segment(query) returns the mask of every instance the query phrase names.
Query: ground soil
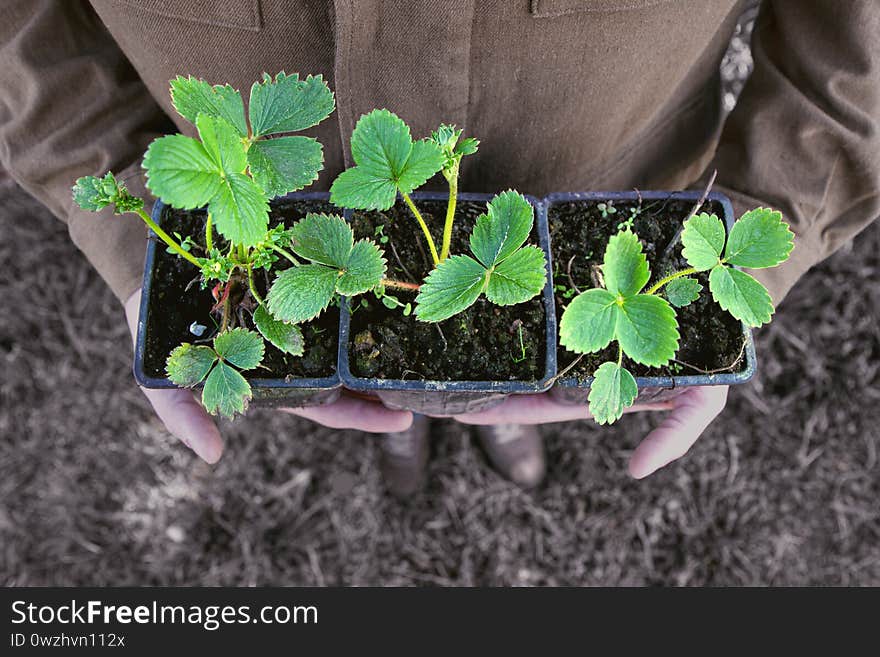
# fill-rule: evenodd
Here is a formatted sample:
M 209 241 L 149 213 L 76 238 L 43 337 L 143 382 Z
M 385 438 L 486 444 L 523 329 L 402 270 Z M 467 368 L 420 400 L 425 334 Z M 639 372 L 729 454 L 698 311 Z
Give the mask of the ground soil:
M 167 355 L 182 342 L 208 342 L 219 328 L 219 317 L 210 313 L 214 302 L 210 289 L 201 289 L 196 269 L 183 259 L 167 252 L 160 241 L 156 250 L 156 269 L 150 295 L 151 309 L 147 326 L 147 347 L 145 357 L 145 371 L 149 376 L 164 377 Z M 247 373 L 248 379 L 323 378 L 335 374 L 337 361 L 339 308 L 332 306 L 315 320 L 301 324 L 305 345 L 304 353 L 300 358 L 286 354 L 267 342 L 262 367 Z M 166 208 L 162 218 L 162 227 L 170 234 L 191 235 L 200 245 L 203 241 L 205 215 L 203 211 L 185 211 Z M 290 226 L 309 212 L 340 212 L 328 202 L 311 200 L 282 201 L 273 202 L 270 220 L 272 227 L 281 221 Z M 249 296 L 238 315 L 248 329 L 254 329 L 251 317 L 252 301 Z M 264 297 L 271 277 L 263 270 L 255 272 L 255 283 Z M 193 323 L 209 328 L 199 338 L 189 331 Z M 281 258 L 272 270 L 281 271 L 289 265 Z
M 351 324 L 350 365 L 354 376 L 390 379 L 418 379 L 456 381 L 533 381 L 543 378 L 545 370 L 545 308 L 540 296 L 521 304 L 504 307 L 497 306 L 482 297 L 469 309 L 439 324 L 417 321 L 414 315 L 404 316 L 400 309 L 389 309 L 372 295 L 365 295 L 362 299 L 368 306 L 355 301 Z M 383 244 L 389 268 L 388 278 L 410 282 L 421 282 L 432 268 L 424 238 L 410 210 L 401 202 L 386 212 L 355 212 L 351 221 L 357 237 L 379 239 L 375 231 L 379 225 L 389 242 Z M 468 254 L 468 240 L 477 217 L 485 211 L 485 203 L 459 201 L 457 207 L 451 253 Z M 438 245 L 446 210 L 446 201 L 416 201 L 417 206 L 433 232 Z M 389 290 L 404 304 L 415 299 L 415 293 Z M 527 243 L 538 244 L 536 226 Z
M 668 274 L 688 267 L 681 253 L 680 239 L 671 250 L 667 246 L 677 238 L 682 223 L 693 206 L 693 202 L 664 199 L 631 203 L 613 203 L 616 212 L 603 216 L 597 205 L 600 201 L 572 201 L 553 204 L 548 210 L 554 273 L 554 284 L 557 319 L 561 318 L 576 289 L 583 291 L 595 286 L 596 276 L 595 268 L 601 265 L 608 240 L 631 215 L 631 208 L 640 209 L 632 224 L 632 229 L 640 238 L 651 269 L 651 284 Z M 694 374 L 713 370 L 739 371 L 745 367 L 742 324 L 720 308 L 709 293 L 707 272 L 695 275 L 704 288 L 698 300 L 686 307 L 676 309 L 680 338 L 676 360 L 664 367 L 650 368 L 624 359 L 625 364 L 636 376 L 668 376 Z M 585 355 L 567 374 L 579 378 L 591 376 L 602 362 L 617 359 L 617 345 L 613 344 L 601 352 Z M 560 372 L 578 356 L 559 344 L 558 359 Z M 706 202 L 700 211 L 712 212 L 723 218 L 722 206 L 716 202 Z

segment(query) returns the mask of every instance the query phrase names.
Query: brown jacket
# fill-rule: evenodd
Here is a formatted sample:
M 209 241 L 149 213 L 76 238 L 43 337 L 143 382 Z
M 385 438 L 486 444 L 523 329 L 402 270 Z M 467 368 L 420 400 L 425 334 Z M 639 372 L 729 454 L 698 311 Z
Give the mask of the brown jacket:
M 762 275 L 778 301 L 801 274 L 873 220 L 880 211 L 880 0 L 765 0 L 753 40 L 755 70 L 733 114 L 722 127 L 718 67 L 745 0 L 157 0 L 3 0 L 0 19 L 0 159 L 13 177 L 68 224 L 72 238 L 123 300 L 141 284 L 145 229 L 137 219 L 88 214 L 72 207 L 69 190 L 76 177 L 112 170 L 124 173 L 136 191 L 142 183 L 138 165 L 147 143 L 158 134 L 175 129 L 192 134 L 192 127 L 172 112 L 167 81 L 179 74 L 190 74 L 245 90 L 264 72 L 322 73 L 336 92 L 337 112 L 311 133 L 324 144 L 326 163 L 316 189 L 326 188 L 347 162 L 348 138 L 359 115 L 384 106 L 403 116 L 421 137 L 442 121 L 455 123 L 483 141 L 478 156 L 466 159 L 461 190 L 494 191 L 511 186 L 539 196 L 551 191 L 681 188 L 691 185 L 710 165 L 719 169 L 719 184 L 741 206 L 763 204 L 781 208 L 798 234 L 798 246 L 786 267 Z

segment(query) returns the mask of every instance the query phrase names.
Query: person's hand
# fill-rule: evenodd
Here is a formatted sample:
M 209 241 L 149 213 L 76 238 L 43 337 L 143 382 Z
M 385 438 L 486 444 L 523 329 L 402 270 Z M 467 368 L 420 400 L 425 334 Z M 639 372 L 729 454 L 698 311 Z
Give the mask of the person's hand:
M 180 440 L 201 458 L 212 465 L 218 461 L 223 451 L 223 442 L 215 422 L 195 398 L 191 390 L 183 389 L 150 389 L 140 388 L 169 432 Z M 404 431 L 412 424 L 412 413 L 389 410 L 379 403 L 361 399 L 344 393 L 338 400 L 325 406 L 302 408 L 282 408 L 278 410 L 308 419 L 333 429 L 351 429 L 376 433 Z M 129 327 L 134 341 L 136 334 L 140 295 L 140 289 L 125 302 L 125 311 Z
M 204 408 L 197 402 L 190 390 L 184 389 L 149 389 L 141 388 L 159 418 L 170 433 L 176 437 L 207 463 L 212 464 L 218 461 L 223 451 L 223 441 L 216 425 Z M 134 341 L 136 336 L 141 291 L 137 290 L 125 303 L 126 318 Z
M 659 426 L 648 434 L 636 448 L 629 461 L 629 473 L 636 478 L 643 478 L 684 455 L 696 441 L 711 422 L 725 408 L 728 386 L 709 387 L 694 387 L 668 401 L 658 403 L 636 404 L 624 412 L 655 411 L 669 411 L 669 414 Z M 539 424 L 592 418 L 585 406 L 563 405 L 545 393 L 530 395 L 512 395 L 499 405 L 485 411 L 455 416 L 458 421 L 468 424 L 486 425 L 495 424 Z

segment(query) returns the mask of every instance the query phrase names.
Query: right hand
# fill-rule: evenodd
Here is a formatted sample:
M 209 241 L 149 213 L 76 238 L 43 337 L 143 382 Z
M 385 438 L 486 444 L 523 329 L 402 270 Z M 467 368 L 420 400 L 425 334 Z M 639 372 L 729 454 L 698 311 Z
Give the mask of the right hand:
M 191 390 L 183 389 L 141 389 L 159 418 L 170 433 L 176 437 L 207 463 L 212 464 L 218 461 L 223 451 L 223 441 L 215 422 L 195 398 Z M 353 397 L 344 393 L 338 400 L 325 406 L 302 408 L 281 408 L 282 411 L 305 418 L 334 429 L 352 429 L 375 433 L 394 432 L 406 430 L 412 424 L 412 413 L 405 411 L 395 411 L 385 408 L 382 404 Z M 136 334 L 141 291 L 137 290 L 125 303 L 125 314 L 134 341 Z

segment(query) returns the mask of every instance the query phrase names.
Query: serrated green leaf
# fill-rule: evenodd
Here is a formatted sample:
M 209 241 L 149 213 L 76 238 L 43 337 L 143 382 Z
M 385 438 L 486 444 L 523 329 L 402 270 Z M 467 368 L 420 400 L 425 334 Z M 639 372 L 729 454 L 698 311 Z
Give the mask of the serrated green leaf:
M 207 377 L 202 393 L 202 402 L 207 411 L 212 414 L 219 413 L 231 419 L 237 413 L 244 413 L 252 396 L 251 387 L 240 372 L 220 361 Z
M 312 319 L 321 313 L 329 304 L 335 292 L 337 279 L 339 278 L 338 270 L 318 264 L 309 264 L 289 268 L 279 273 L 269 291 L 267 300 L 268 308 L 272 315 L 279 320 L 298 323 Z
M 199 114 L 205 114 L 223 119 L 233 126 L 239 135 L 243 137 L 247 135 L 247 126 L 245 120 L 243 101 L 240 92 L 227 85 L 218 85 L 212 86 L 208 82 L 191 77 L 185 78 L 179 76 L 170 82 L 172 102 L 179 114 L 194 124 Z
M 766 208 L 758 208 L 745 213 L 734 224 L 729 235 L 725 252 L 725 261 L 731 264 L 752 269 L 774 267 L 787 260 L 794 246 L 793 240 L 794 236 L 780 212 Z
M 353 247 L 342 275 L 336 281 L 336 291 L 343 296 L 351 296 L 365 292 L 380 284 L 386 270 L 386 262 L 380 250 L 371 240 L 359 240 Z
M 214 339 L 214 346 L 215 350 L 223 360 L 243 370 L 253 369 L 259 365 L 264 353 L 264 343 L 259 334 L 243 328 L 237 328 L 218 334 Z
M 665 295 L 670 304 L 675 307 L 684 307 L 697 300 L 702 289 L 702 286 L 696 279 L 688 277 L 683 277 L 671 280 L 665 287 Z
M 348 264 L 354 241 L 353 231 L 341 216 L 335 215 L 308 213 L 306 217 L 296 223 L 290 231 L 293 238 L 292 249 L 298 255 L 309 260 L 338 269 L 342 269 Z
M 301 330 L 297 325 L 279 320 L 271 315 L 264 305 L 259 305 L 253 316 L 255 325 L 264 338 L 281 351 L 294 356 L 302 356 L 304 349 L 304 338 Z
M 486 286 L 487 270 L 479 263 L 470 257 L 458 255 L 448 258 L 434 269 L 425 280 L 416 299 L 417 306 L 415 312 L 417 319 L 428 322 L 437 322 L 442 321 L 464 310 L 473 304 Z
M 303 188 L 315 181 L 323 165 L 323 153 L 321 144 L 313 138 L 297 136 L 255 141 L 250 145 L 247 156 L 251 174 L 267 195 L 271 197 L 280 196 Z
M 517 250 L 494 267 L 490 274 L 486 291 L 487 298 L 492 302 L 498 305 L 512 305 L 524 302 L 532 298 L 541 292 L 546 282 L 545 259 L 543 250 L 533 246 L 527 246 Z
M 101 179 L 94 176 L 86 176 L 78 179 L 72 189 L 73 199 L 76 204 L 84 210 L 91 211 L 98 211 L 102 209 L 113 202 L 113 195 L 109 195 L 104 191 Z
M 691 266 L 698 271 L 708 270 L 715 266 L 720 260 L 725 241 L 725 228 L 723 222 L 714 214 L 700 213 L 686 221 L 681 236 L 681 240 L 683 247 L 682 254 Z
M 469 137 L 460 141 L 455 148 L 455 153 L 462 156 L 476 153 L 480 142 L 475 138 Z
M 335 105 L 334 96 L 321 76 L 309 76 L 304 80 L 300 80 L 296 74 L 288 75 L 281 71 L 274 79 L 265 74 L 262 82 L 254 83 L 251 89 L 249 108 L 249 116 L 254 136 L 262 136 L 287 132 L 297 132 L 318 124 L 333 112 Z
M 406 123 L 396 115 L 386 109 L 376 109 L 360 117 L 352 133 L 351 142 L 352 157 L 357 165 L 379 177 L 386 178 L 395 182 L 404 168 L 412 150 L 413 145 L 410 130 Z
M 626 297 L 634 295 L 641 291 L 650 278 L 649 267 L 638 237 L 628 229 L 615 234 L 611 237 L 606 248 L 602 270 L 606 289 L 613 293 Z
M 217 359 L 215 352 L 209 347 L 200 345 L 193 345 L 189 343 L 184 343 L 175 348 L 168 357 L 166 361 L 166 372 L 169 379 L 176 385 L 182 387 L 192 387 L 201 382 L 208 374 Z
M 749 326 L 757 328 L 764 324 L 769 322 L 774 310 L 771 298 L 765 287 L 751 276 L 741 271 L 723 265 L 719 265 L 711 270 L 709 280 L 711 293 L 720 306 L 734 317 Z
M 269 208 L 267 200 L 262 190 L 254 181 L 244 174 L 228 173 L 222 180 L 217 192 L 210 201 L 208 210 L 211 214 L 217 231 L 234 243 L 250 247 L 262 241 L 266 234 L 269 218 L 268 212 Z
M 441 149 L 433 142 L 422 140 L 413 144 L 409 128 L 402 119 L 385 109 L 377 109 L 361 117 L 352 133 L 351 144 L 352 155 L 356 166 L 340 174 L 331 186 L 331 201 L 339 206 L 351 208 L 386 210 L 394 204 L 398 188 L 406 194 L 422 184 L 441 169 L 444 161 Z
M 599 287 L 586 291 L 575 298 L 563 312 L 560 322 L 560 343 L 568 349 L 578 353 L 590 353 L 602 350 L 609 345 L 614 336 L 619 308 L 616 302 L 616 295 Z
M 629 371 L 613 362 L 605 362 L 595 372 L 588 399 L 590 412 L 598 424 L 611 424 L 621 417 L 625 408 L 630 407 L 634 402 L 638 394 L 638 388 L 635 379 Z
M 487 213 L 479 216 L 470 238 L 470 248 L 474 255 L 486 268 L 490 268 L 508 257 L 525 243 L 532 229 L 534 218 L 534 210 L 530 203 L 520 194 L 512 190 L 508 190 L 490 200 L 487 207 Z
M 397 193 L 397 186 L 395 181 L 388 178 L 377 177 L 369 172 L 364 168 L 357 166 L 344 171 L 335 179 L 330 188 L 331 200 L 334 204 L 343 207 L 367 210 L 385 210 L 394 205 Z
M 427 140 L 419 140 L 413 143 L 411 151 L 404 166 L 397 174 L 397 186 L 402 193 L 408 194 L 422 185 L 442 168 L 444 159 L 441 151 L 434 143 Z
M 633 361 L 650 366 L 662 366 L 674 357 L 678 347 L 679 334 L 675 311 L 665 299 L 654 295 L 642 294 L 626 298 L 620 306 L 615 336 L 624 352 Z
M 223 119 L 205 114 L 200 114 L 195 121 L 204 148 L 220 170 L 226 173 L 243 173 L 247 164 L 247 156 L 239 135 L 233 126 Z
M 169 135 L 154 140 L 148 148 L 143 161 L 143 167 L 147 172 L 147 186 L 154 195 L 173 207 L 184 209 L 194 209 L 202 207 L 218 194 L 221 184 L 220 167 L 211 157 L 199 141 L 182 135 Z

